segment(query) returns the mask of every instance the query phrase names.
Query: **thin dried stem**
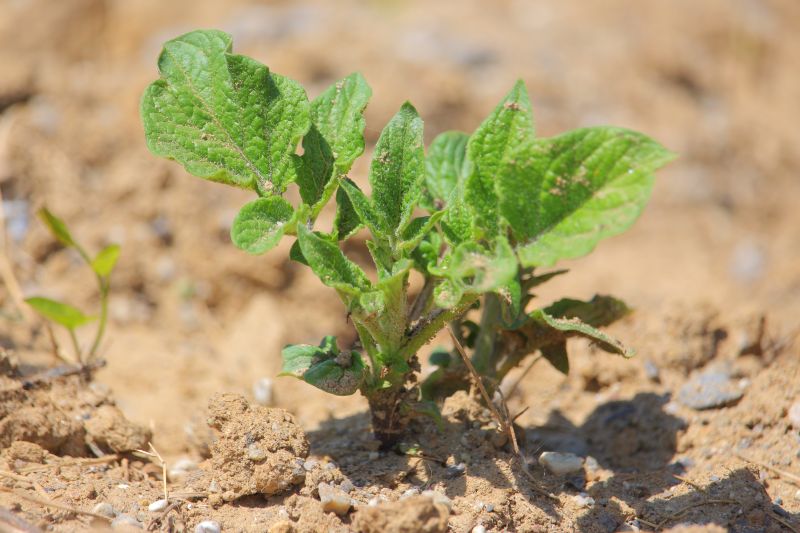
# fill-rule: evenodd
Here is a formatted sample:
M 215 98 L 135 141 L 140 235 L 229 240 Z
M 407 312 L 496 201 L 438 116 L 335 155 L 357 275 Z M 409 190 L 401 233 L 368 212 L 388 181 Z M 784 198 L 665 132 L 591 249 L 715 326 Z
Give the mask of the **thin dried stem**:
M 6 487 L 0 486 L 0 491 L 10 494 L 19 499 L 40 505 L 73 513 L 92 517 L 104 520 L 110 522 L 112 519 L 106 516 L 88 511 L 84 511 L 70 506 L 53 501 L 39 498 L 22 493 Z

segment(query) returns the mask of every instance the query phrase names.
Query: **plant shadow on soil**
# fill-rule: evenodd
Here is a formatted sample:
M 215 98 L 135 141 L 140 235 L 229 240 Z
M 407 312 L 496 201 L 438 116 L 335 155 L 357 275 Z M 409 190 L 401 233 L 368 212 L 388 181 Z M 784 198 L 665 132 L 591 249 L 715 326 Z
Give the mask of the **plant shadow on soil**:
M 679 432 L 687 426 L 685 421 L 664 411 L 670 395 L 640 393 L 631 399 L 609 401 L 598 406 L 580 426 L 573 425 L 560 411 L 553 411 L 544 426 L 525 428 L 523 452 L 529 458 L 547 450 L 570 452 L 597 459 L 598 470 L 610 471 L 611 476 L 584 489 L 597 503 L 575 521 L 575 529 L 583 533 L 612 532 L 632 518 L 631 508 L 637 517 L 653 524 L 673 525 L 679 521 L 720 526 L 736 532 L 779 531 L 782 526 L 772 517 L 777 516 L 791 523 L 800 517 L 773 507 L 766 491 L 754 471 L 744 468 L 728 472 L 704 487 L 695 486 L 667 497 L 651 497 L 681 483 L 687 466 L 675 459 Z M 414 443 L 423 455 L 432 459 L 423 461 L 398 453 L 381 454 L 379 459 L 367 458 L 375 443 L 371 438 L 368 412 L 324 422 L 319 429 L 308 434 L 313 453 L 332 457 L 343 472 L 356 486 L 379 485 L 401 490 L 407 486 L 428 486 L 438 484 L 450 499 L 462 496 L 478 499 L 486 494 L 467 494 L 467 476 L 484 479 L 496 489 L 520 488 L 525 498 L 557 522 L 562 519 L 559 505 L 535 491 L 529 479 L 523 476 L 513 479 L 518 468 L 510 463 L 512 456 L 507 449 L 496 449 L 488 442 L 487 433 L 475 426 L 485 427 L 488 420 L 467 416 L 466 408 L 445 414 L 441 432 L 429 423 L 413 424 L 407 440 Z M 530 470 L 539 485 L 560 497 L 577 494 L 582 491 L 568 480 L 552 477 L 536 466 Z M 458 463 L 463 452 L 471 456 L 465 475 L 453 476 L 443 463 L 450 455 Z M 472 406 L 471 415 L 483 410 Z

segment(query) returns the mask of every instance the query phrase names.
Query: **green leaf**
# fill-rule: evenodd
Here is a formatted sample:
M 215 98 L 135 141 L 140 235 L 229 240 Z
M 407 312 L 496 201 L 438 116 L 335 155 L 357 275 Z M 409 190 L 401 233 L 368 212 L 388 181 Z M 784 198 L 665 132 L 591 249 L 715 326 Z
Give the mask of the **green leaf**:
M 96 317 L 86 315 L 81 311 L 73 306 L 46 298 L 40 297 L 32 297 L 25 300 L 35 311 L 44 317 L 69 329 L 74 329 L 81 326 L 96 320 Z
M 523 82 L 519 81 L 469 139 L 467 147 L 467 154 L 472 166 L 471 172 L 466 183 L 465 200 L 471 207 L 474 213 L 474 223 L 477 239 L 495 235 L 499 232 L 498 205 L 498 194 L 495 181 L 505 173 L 508 166 L 514 163 L 516 152 L 519 147 L 532 141 L 535 133 L 530 102 Z M 518 195 L 524 198 L 524 192 L 519 190 Z
M 448 131 L 437 136 L 430 145 L 425 161 L 425 184 L 424 207 L 430 210 L 434 209 L 438 210 L 447 205 L 460 183 L 468 172 L 468 160 L 466 156 L 466 150 L 469 134 L 457 131 Z
M 596 295 L 589 301 L 564 298 L 543 309 L 548 314 L 556 318 L 576 318 L 594 327 L 605 327 L 629 314 L 631 310 L 624 302 L 611 296 Z
M 437 300 L 440 304 L 446 301 L 451 302 L 460 298 L 459 292 L 469 292 L 478 294 L 495 291 L 509 284 L 515 279 L 517 272 L 517 262 L 509 243 L 504 237 L 497 237 L 491 249 L 487 249 L 474 242 L 466 242 L 459 245 L 446 256 L 438 266 L 429 268 L 432 274 L 449 279 L 454 285 L 443 284 L 438 287 Z
M 627 358 L 632 356 L 636 353 L 617 340 L 577 318 L 556 318 L 550 315 L 543 310 L 539 309 L 534 311 L 529 315 L 531 320 L 538 324 L 566 334 L 568 336 L 581 336 L 589 339 L 593 341 L 602 349 L 608 352 L 622 355 Z
M 91 263 L 91 267 L 98 276 L 105 277 L 109 276 L 116 264 L 118 260 L 120 252 L 120 246 L 113 244 L 102 249 L 92 261 Z
M 255 199 L 247 204 L 238 212 L 231 228 L 231 239 L 237 247 L 251 254 L 262 254 L 277 245 L 285 232 L 294 215 L 294 211 L 291 205 L 281 197 L 273 196 Z
M 520 243 L 517 251 L 523 266 L 549 266 L 562 259 L 574 258 L 587 254 L 603 239 L 624 232 L 641 213 L 650 195 L 654 179 L 653 172 L 675 157 L 660 145 L 642 134 L 620 128 L 596 127 L 576 130 L 557 137 L 528 143 L 520 147 L 511 157 L 512 163 L 498 176 L 497 189 L 502 215 L 509 223 L 515 240 Z
M 289 256 L 290 260 L 297 262 L 304 265 L 309 266 L 308 263 L 303 255 L 300 247 L 299 240 L 295 240 L 290 249 Z
M 382 226 L 394 237 L 398 237 L 410 221 L 414 209 L 417 205 L 421 195 L 424 172 L 423 123 L 414 107 L 406 102 L 383 130 L 375 147 L 369 175 L 375 209 L 383 222 Z
M 303 170 L 298 177 L 301 196 L 306 204 L 313 205 L 324 197 L 324 192 L 331 180 L 347 173 L 355 160 L 363 153 L 365 144 L 363 134 L 365 126 L 364 112 L 373 91 L 360 74 L 354 73 L 332 85 L 312 102 L 310 114 L 312 126 L 303 139 Z
M 549 362 L 559 371 L 566 375 L 569 373 L 569 361 L 566 346 L 566 342 L 564 341 L 542 347 L 540 351 L 543 357 Z
M 407 227 L 402 236 L 402 242 L 398 248 L 403 252 L 410 252 L 415 249 L 432 230 L 445 214 L 445 211 L 436 211 L 431 216 L 425 217 L 420 217 L 412 220 Z
M 43 207 L 37 212 L 40 218 L 48 228 L 53 236 L 62 243 L 65 247 L 79 247 L 71 235 L 65 223 L 61 219 L 57 217 L 45 207 Z
M 361 219 L 356 212 L 348 195 L 343 189 L 339 188 L 336 193 L 336 200 L 337 208 L 333 226 L 334 232 L 339 240 L 345 240 L 357 232 L 363 225 Z
M 382 241 L 388 239 L 388 230 L 383 219 L 381 219 L 376 211 L 372 201 L 368 198 L 352 180 L 346 178 L 341 181 L 341 188 L 347 196 L 353 211 L 361 222 L 368 227 L 375 238 Z
M 155 154 L 176 160 L 190 173 L 202 178 L 256 190 L 261 195 L 281 194 L 289 182 L 295 181 L 299 158 L 294 154 L 297 144 L 310 126 L 308 99 L 302 87 L 292 80 L 269 72 L 267 67 L 247 57 L 231 54 L 231 36 L 218 30 L 197 30 L 166 42 L 158 62 L 161 77 L 146 89 L 141 104 L 141 110 L 148 148 Z
M 319 346 L 303 345 L 289 345 L 282 351 L 283 367 L 280 376 L 291 376 L 302 380 L 326 392 L 342 396 L 352 394 L 358 390 L 367 375 L 367 368 L 358 352 L 340 352 L 336 346 L 334 337 L 326 337 Z
M 324 284 L 332 287 L 346 294 L 357 295 L 369 289 L 371 284 L 365 273 L 354 263 L 347 259 L 336 243 L 326 239 L 308 229 L 303 225 L 298 225 L 297 231 L 299 245 L 303 256 L 313 271 Z

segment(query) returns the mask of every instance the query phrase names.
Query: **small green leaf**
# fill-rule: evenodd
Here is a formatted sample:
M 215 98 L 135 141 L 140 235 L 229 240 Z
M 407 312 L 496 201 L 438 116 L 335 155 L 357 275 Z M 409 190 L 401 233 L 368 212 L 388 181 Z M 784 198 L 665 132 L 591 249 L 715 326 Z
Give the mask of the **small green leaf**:
M 498 198 L 495 181 L 506 172 L 506 167 L 514 162 L 515 152 L 520 146 L 533 140 L 535 134 L 530 102 L 523 82 L 519 81 L 469 139 L 467 153 L 472 166 L 471 172 L 466 183 L 465 200 L 471 207 L 474 213 L 474 224 L 477 238 L 482 238 L 498 234 L 499 229 Z M 517 194 L 525 200 L 524 194 L 520 190 Z
M 543 357 L 549 362 L 559 371 L 566 375 L 569 373 L 569 361 L 566 346 L 566 342 L 564 341 L 542 347 L 540 351 Z
M 299 240 L 295 240 L 290 249 L 289 256 L 290 260 L 297 262 L 304 265 L 309 266 L 308 263 L 303 255 L 300 247 Z
M 25 300 L 35 311 L 44 317 L 69 329 L 74 329 L 81 326 L 96 320 L 96 317 L 86 315 L 81 311 L 73 306 L 46 298 L 40 297 L 32 297 Z
M 312 206 L 324 197 L 324 192 L 331 180 L 347 173 L 355 160 L 363 153 L 365 144 L 363 135 L 365 124 L 363 113 L 371 96 L 371 89 L 360 74 L 354 73 L 332 85 L 311 102 L 311 118 L 312 126 L 303 139 L 303 170 L 298 177 L 298 183 L 303 201 Z
M 604 327 L 628 315 L 632 311 L 624 302 L 611 296 L 596 295 L 589 301 L 564 298 L 543 309 L 548 314 L 556 318 L 576 318 L 594 327 Z
M 361 222 L 368 227 L 376 240 L 385 241 L 388 237 L 388 230 L 383 219 L 378 215 L 372 202 L 360 189 L 352 180 L 346 178 L 341 181 L 341 189 L 345 191 L 353 211 Z
M 509 243 L 504 237 L 497 237 L 492 248 L 488 250 L 473 242 L 466 242 L 459 245 L 449 254 L 444 257 L 440 265 L 430 269 L 432 273 L 438 276 L 447 278 L 465 287 L 465 292 L 481 293 L 495 291 L 507 285 L 513 281 L 517 273 L 517 262 Z
M 635 353 L 633 350 L 627 347 L 617 340 L 577 318 L 555 318 L 544 311 L 539 309 L 534 311 L 529 315 L 531 320 L 537 323 L 571 336 L 581 336 L 589 339 L 595 342 L 599 347 L 605 351 L 621 355 L 627 358 L 632 357 Z
M 288 183 L 295 181 L 299 158 L 294 153 L 297 145 L 310 126 L 309 103 L 302 87 L 292 80 L 269 72 L 267 67 L 247 57 L 231 54 L 231 36 L 218 30 L 197 30 L 166 42 L 158 62 L 161 77 L 146 89 L 141 104 L 141 110 L 148 148 L 155 154 L 176 160 L 190 173 L 199 177 L 255 190 L 262 196 L 282 193 Z
M 337 207 L 333 226 L 334 232 L 339 240 L 345 240 L 357 232 L 363 225 L 359 216 L 354 209 L 353 205 L 347 193 L 342 188 L 338 188 L 336 194 L 336 201 Z
M 469 134 L 457 131 L 448 131 L 437 136 L 430 145 L 425 161 L 425 207 L 430 210 L 438 210 L 447 205 L 455 191 L 468 172 L 468 160 L 466 156 L 466 150 Z
M 292 206 L 283 198 L 276 196 L 271 196 L 257 199 L 246 204 L 238 213 L 231 228 L 231 239 L 237 247 L 251 254 L 262 254 L 277 245 L 286 231 L 289 224 L 292 220 L 294 213 Z
M 291 376 L 302 380 L 326 392 L 342 396 L 352 394 L 358 390 L 367 375 L 367 369 L 360 355 L 356 352 L 340 352 L 336 345 L 334 337 L 326 337 L 319 346 L 303 345 L 289 345 L 282 351 L 283 367 L 280 376 Z
M 38 215 L 48 228 L 54 237 L 67 247 L 76 247 L 78 246 L 76 242 L 72 237 L 65 223 L 53 214 L 45 207 L 43 207 L 38 211 Z
M 511 161 L 497 183 L 501 212 L 510 225 L 514 237 L 520 244 L 517 249 L 522 266 L 549 266 L 562 259 L 575 258 L 589 253 L 602 239 L 622 233 L 638 218 L 649 198 L 654 179 L 653 172 L 675 157 L 660 145 L 642 134 L 620 128 L 598 127 L 579 129 L 554 138 L 532 142 L 520 147 L 511 157 Z
M 299 244 L 302 254 L 314 272 L 321 280 L 325 284 L 347 294 L 357 295 L 370 288 L 371 284 L 365 273 L 354 263 L 347 259 L 336 243 L 326 239 L 308 229 L 303 225 L 298 225 L 297 231 Z
M 116 264 L 118 260 L 120 252 L 120 246 L 113 244 L 102 249 L 92 261 L 91 263 L 91 267 L 98 276 L 105 277 L 109 276 Z
M 436 211 L 431 216 L 425 217 L 420 217 L 412 220 L 407 227 L 402 236 L 402 242 L 398 248 L 403 252 L 410 252 L 415 249 L 432 230 L 436 224 L 440 221 L 445 214 L 445 211 Z
M 373 159 L 371 164 L 369 176 L 375 208 L 379 216 L 384 221 L 383 225 L 393 237 L 398 237 L 410 221 L 414 209 L 417 205 L 421 196 L 424 171 L 423 123 L 416 110 L 410 103 L 405 103 L 383 130 L 375 147 Z

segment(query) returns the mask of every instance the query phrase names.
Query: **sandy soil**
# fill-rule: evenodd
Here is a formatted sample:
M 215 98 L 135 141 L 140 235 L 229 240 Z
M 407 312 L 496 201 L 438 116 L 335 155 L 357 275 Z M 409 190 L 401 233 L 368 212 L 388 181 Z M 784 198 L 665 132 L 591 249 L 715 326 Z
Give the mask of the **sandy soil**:
M 639 2 L 630 0 L 544 2 L 500 1 L 225 2 L 74 0 L 0 0 L 0 184 L 9 239 L 5 252 L 26 295 L 45 294 L 91 309 L 97 303 L 91 280 L 74 254 L 60 248 L 31 214 L 45 203 L 92 249 L 117 241 L 124 249 L 114 280 L 105 364 L 91 384 L 74 374 L 57 378 L 39 373 L 56 364 L 40 323 L 18 318 L 7 287 L 0 288 L 0 368 L 6 376 L 0 383 L 0 531 L 72 531 L 113 526 L 181 532 L 213 519 L 226 531 L 472 531 L 636 531 L 797 531 L 800 526 L 800 238 L 800 97 L 800 6 L 792 0 Z M 362 397 L 334 398 L 291 380 L 275 379 L 283 344 L 318 341 L 326 333 L 353 338 L 340 302 L 309 273 L 284 259 L 290 242 L 264 257 L 249 257 L 229 244 L 229 223 L 249 195 L 187 176 L 179 166 L 151 157 L 145 148 L 136 106 L 144 86 L 156 76 L 155 59 L 163 40 L 197 27 L 217 27 L 233 33 L 237 49 L 302 82 L 312 96 L 350 71 L 362 71 L 374 89 L 366 120 L 368 146 L 403 100 L 412 100 L 425 120 L 427 139 L 446 129 L 472 130 L 518 77 L 527 82 L 542 136 L 589 124 L 614 124 L 645 131 L 681 155 L 659 178 L 652 203 L 631 232 L 602 244 L 592 256 L 566 264 L 572 271 L 541 290 L 541 300 L 614 293 L 636 310 L 610 331 L 639 351 L 635 360 L 621 361 L 579 342 L 571 344 L 573 374 L 566 378 L 541 363 L 509 398 L 512 413 L 528 408 L 517 420 L 531 474 L 527 477 L 507 446 L 499 446 L 491 417 L 474 399 L 461 394 L 445 404 L 445 429 L 415 425 L 405 455 L 376 451 Z M 225 408 L 280 423 L 293 444 L 255 443 L 229 424 Z M 710 373 L 739 398 L 705 411 L 687 407 L 685 397 Z M 586 457 L 580 475 L 554 477 L 536 459 L 547 449 Z M 171 499 L 166 508 L 148 507 L 164 496 L 161 464 L 133 451 L 150 439 L 168 464 Z M 220 392 L 244 396 L 218 409 L 209 428 L 209 400 Z M 269 396 L 256 406 L 256 383 L 273 379 Z M 351 172 L 355 180 L 365 180 L 366 157 Z M 319 483 L 333 499 L 322 506 Z M 358 241 L 347 252 L 362 254 Z

